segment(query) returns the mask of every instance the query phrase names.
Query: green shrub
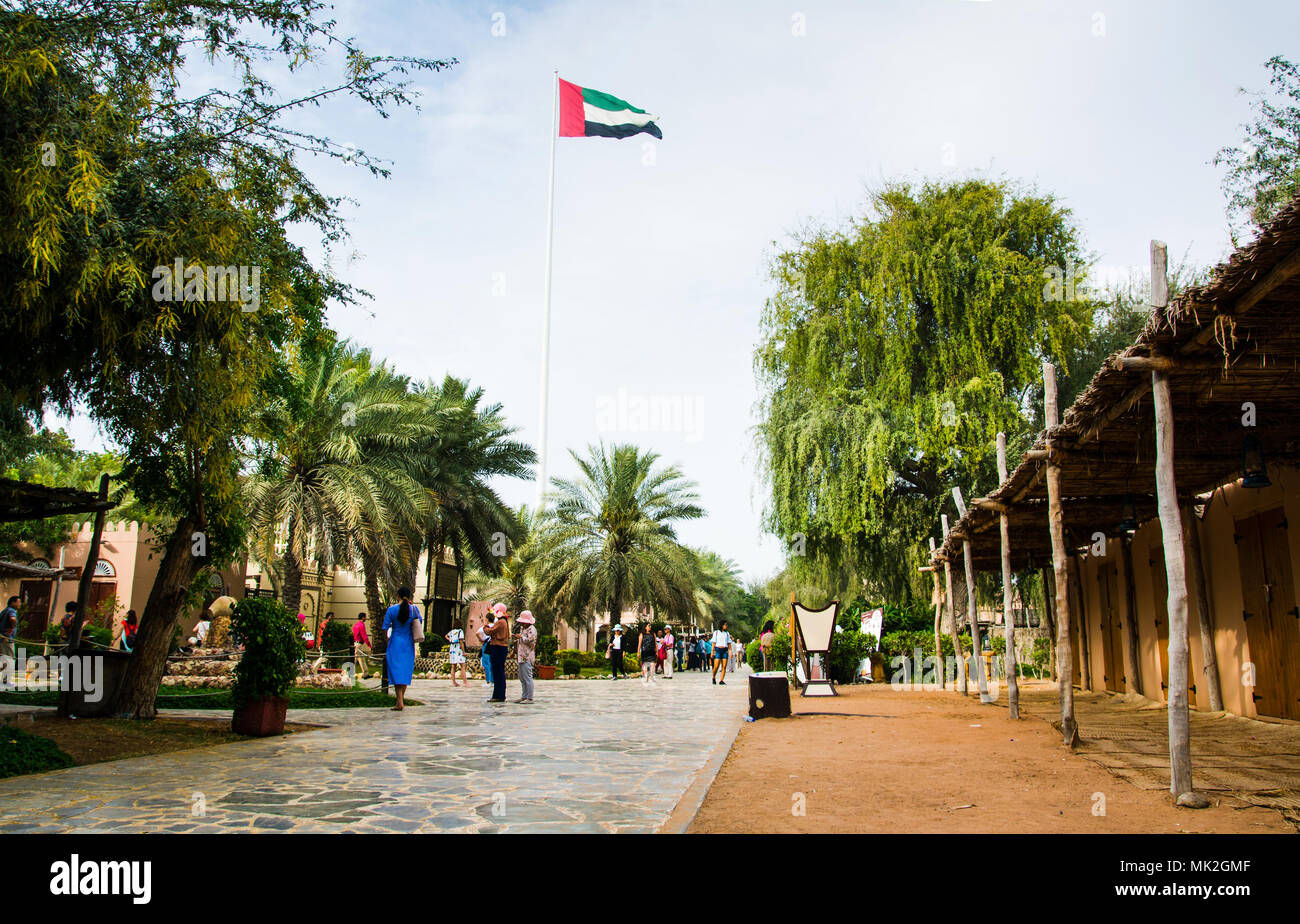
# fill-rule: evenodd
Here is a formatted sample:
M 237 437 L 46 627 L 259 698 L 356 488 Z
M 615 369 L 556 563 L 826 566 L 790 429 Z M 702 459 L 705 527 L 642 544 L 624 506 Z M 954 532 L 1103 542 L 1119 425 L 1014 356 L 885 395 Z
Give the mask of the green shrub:
M 237 602 L 232 614 L 232 629 L 244 641 L 245 651 L 235 668 L 232 699 L 236 709 L 251 700 L 285 697 L 294 684 L 297 674 L 297 663 L 304 657 L 305 649 L 297 618 L 277 600 L 264 597 L 249 597 Z
M 352 647 L 353 639 L 351 627 L 338 620 L 332 620 L 327 625 L 324 631 L 321 646 L 321 653 L 325 655 L 330 666 L 341 666 L 352 659 Z
M 755 638 L 746 648 L 746 652 L 745 659 L 753 671 L 758 672 L 763 670 L 763 665 L 761 647 L 759 640 Z
M 562 663 L 562 671 L 565 676 L 574 676 L 579 675 L 582 669 L 582 665 L 580 661 L 572 658 L 566 658 Z
M 425 640 L 418 644 L 420 657 L 432 657 L 448 645 L 445 638 L 438 636 L 426 636 Z
M 536 656 L 537 664 L 555 666 L 559 639 L 554 635 L 540 635 L 537 641 Z
M 574 649 L 560 649 L 555 654 L 560 663 L 564 660 L 577 660 L 582 667 L 592 668 L 607 667 L 608 661 L 604 656 L 603 650 L 599 652 L 590 652 Z
M 74 766 L 74 760 L 59 748 L 54 742 L 9 726 L 2 726 L 0 730 L 0 778 L 47 771 Z
M 859 666 L 876 646 L 876 639 L 869 634 L 854 630 L 846 630 L 832 635 L 829 657 L 829 667 L 831 678 L 835 683 L 844 684 L 852 683 L 856 680 Z

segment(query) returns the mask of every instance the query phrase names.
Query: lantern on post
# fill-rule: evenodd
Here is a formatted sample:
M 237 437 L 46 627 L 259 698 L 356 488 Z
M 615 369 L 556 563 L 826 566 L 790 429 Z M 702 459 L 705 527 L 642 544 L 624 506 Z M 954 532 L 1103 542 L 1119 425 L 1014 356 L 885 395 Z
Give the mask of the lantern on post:
M 1242 450 L 1242 483 L 1244 487 L 1260 489 L 1270 486 L 1271 482 L 1267 473 L 1265 455 L 1258 437 L 1251 435 L 1244 438 Z
M 792 609 L 802 651 L 801 661 L 806 679 L 802 691 L 802 696 L 833 696 L 838 695 L 830 675 L 830 664 L 829 651 L 835 628 L 838 609 L 838 599 L 821 610 L 812 610 L 797 602 L 792 602 Z

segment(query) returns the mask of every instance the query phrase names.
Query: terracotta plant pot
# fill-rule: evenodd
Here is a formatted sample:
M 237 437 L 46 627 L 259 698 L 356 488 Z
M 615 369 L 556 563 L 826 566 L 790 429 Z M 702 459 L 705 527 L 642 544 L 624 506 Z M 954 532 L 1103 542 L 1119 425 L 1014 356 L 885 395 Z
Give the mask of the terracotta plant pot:
M 553 665 L 537 665 L 537 675 L 538 679 L 551 680 L 555 678 L 557 668 Z
M 238 734 L 260 737 L 283 734 L 288 703 L 288 698 L 278 697 L 268 699 L 252 700 L 235 709 L 232 722 L 232 730 Z

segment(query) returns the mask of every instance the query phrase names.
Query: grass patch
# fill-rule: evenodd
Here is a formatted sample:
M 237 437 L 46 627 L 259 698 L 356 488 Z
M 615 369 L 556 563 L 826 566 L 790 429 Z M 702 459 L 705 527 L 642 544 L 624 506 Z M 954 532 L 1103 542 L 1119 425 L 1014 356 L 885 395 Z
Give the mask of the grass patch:
M 0 761 L 0 777 L 41 772 L 61 768 L 203 747 L 249 739 L 233 732 L 227 717 L 197 718 L 162 717 L 147 721 L 113 718 L 71 719 L 48 714 L 30 716 L 30 733 L 11 725 L 0 727 L 0 741 L 16 740 L 34 754 L 45 755 L 44 761 L 28 761 L 18 769 L 10 769 L 8 758 L 11 748 L 6 747 Z M 308 731 L 315 727 L 298 723 L 286 723 L 286 733 Z
M 75 762 L 73 757 L 63 751 L 54 741 L 8 726 L 0 727 L 0 778 L 43 772 L 73 766 Z
M 320 691 L 295 689 L 289 693 L 289 709 L 320 708 L 367 708 L 390 707 L 395 701 L 395 697 L 376 690 L 365 689 Z M 194 690 L 185 692 L 171 692 L 159 693 L 155 705 L 161 709 L 205 709 L 233 711 L 230 690 Z M 31 693 L 0 692 L 0 704 L 32 706 L 58 706 L 58 693 L 49 690 Z M 418 700 L 407 698 L 405 704 L 415 706 L 423 705 Z

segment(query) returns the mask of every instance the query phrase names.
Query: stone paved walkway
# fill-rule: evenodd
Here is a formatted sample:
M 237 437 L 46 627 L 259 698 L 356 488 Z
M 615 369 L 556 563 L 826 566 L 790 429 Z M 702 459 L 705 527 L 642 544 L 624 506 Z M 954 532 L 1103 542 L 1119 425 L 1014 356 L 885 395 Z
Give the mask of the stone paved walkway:
M 291 710 L 290 720 L 331 725 L 317 731 L 77 767 L 45 774 L 0 780 L 0 833 L 119 832 L 125 833 L 376 832 L 652 832 L 658 830 L 721 745 L 730 744 L 747 706 L 747 671 L 724 686 L 712 686 L 706 674 L 681 674 L 647 689 L 638 680 L 538 682 L 536 705 L 487 705 L 484 685 L 453 689 L 447 681 L 415 681 L 410 695 L 426 704 L 398 713 L 383 709 Z M 511 681 L 507 694 L 518 697 L 518 683 Z

